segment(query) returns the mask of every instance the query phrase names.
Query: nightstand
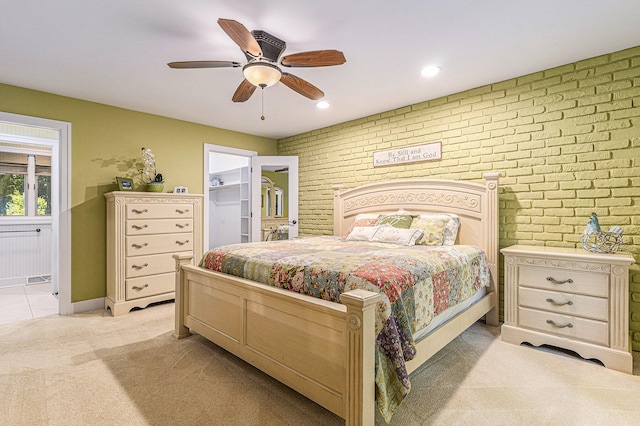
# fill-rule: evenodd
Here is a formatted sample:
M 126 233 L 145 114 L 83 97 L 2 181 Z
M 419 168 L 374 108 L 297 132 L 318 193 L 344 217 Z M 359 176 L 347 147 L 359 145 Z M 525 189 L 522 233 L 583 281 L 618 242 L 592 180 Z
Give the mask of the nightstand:
M 528 342 L 536 346 L 545 344 L 572 350 L 584 358 L 595 358 L 602 362 L 606 367 L 631 374 L 633 363 L 629 342 L 629 266 L 635 262 L 634 258 L 628 253 L 602 254 L 591 253 L 581 249 L 516 245 L 500 250 L 504 257 L 504 323 L 501 334 L 502 341 L 517 344 Z

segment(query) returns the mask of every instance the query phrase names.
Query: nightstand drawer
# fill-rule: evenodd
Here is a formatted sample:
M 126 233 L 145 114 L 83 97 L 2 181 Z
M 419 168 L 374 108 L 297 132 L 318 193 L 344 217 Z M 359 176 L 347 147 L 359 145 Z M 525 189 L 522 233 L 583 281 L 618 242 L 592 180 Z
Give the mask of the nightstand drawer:
M 126 204 L 126 219 L 171 218 L 193 218 L 193 205 L 187 204 L 160 204 L 143 203 L 139 204 Z
M 193 219 L 189 218 L 178 218 L 174 219 L 153 219 L 131 220 L 126 220 L 126 235 L 141 235 L 190 232 L 193 227 Z
M 126 256 L 135 256 L 165 253 L 175 253 L 193 250 L 193 241 L 194 237 L 192 233 L 179 233 L 177 234 L 145 235 L 141 236 L 130 236 L 126 237 Z
M 163 274 L 153 275 L 137 278 L 130 279 L 126 280 L 126 299 L 128 300 L 175 291 L 175 273 L 167 273 Z
M 564 269 L 558 269 L 543 267 L 527 266 L 523 265 L 519 267 L 518 285 L 550 290 L 582 294 L 603 297 L 609 297 L 609 274 L 586 272 Z
M 519 302 L 520 306 L 544 310 L 567 315 L 575 315 L 602 321 L 608 321 L 608 299 L 582 295 L 542 290 L 524 287 L 519 287 Z
M 587 341 L 606 346 L 608 345 L 608 323 L 604 322 L 571 316 L 558 314 L 525 308 L 519 308 L 519 312 L 520 326 L 539 330 L 546 333 L 550 333 L 580 340 Z

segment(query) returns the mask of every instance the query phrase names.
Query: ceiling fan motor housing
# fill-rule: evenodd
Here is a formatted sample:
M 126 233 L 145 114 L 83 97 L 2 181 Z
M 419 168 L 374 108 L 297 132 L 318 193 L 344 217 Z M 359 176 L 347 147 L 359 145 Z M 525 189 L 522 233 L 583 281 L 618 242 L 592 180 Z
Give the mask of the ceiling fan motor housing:
M 272 62 L 277 63 L 280 56 L 286 48 L 286 42 L 262 30 L 253 30 L 251 33 L 262 50 L 263 58 Z M 255 59 L 255 58 L 245 52 L 246 57 L 249 62 Z

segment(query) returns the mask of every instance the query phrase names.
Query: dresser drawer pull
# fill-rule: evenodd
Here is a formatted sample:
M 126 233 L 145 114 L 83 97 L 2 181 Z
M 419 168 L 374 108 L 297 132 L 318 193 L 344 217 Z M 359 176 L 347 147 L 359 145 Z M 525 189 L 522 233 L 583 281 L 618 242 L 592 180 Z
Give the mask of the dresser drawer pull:
M 148 225 L 144 224 L 146 225 L 141 226 L 137 225 L 132 225 L 132 228 L 134 229 L 141 230 L 139 229 L 144 229 L 148 227 Z
M 176 244 L 180 245 L 184 245 L 190 242 L 188 241 L 190 240 L 187 240 L 183 241 L 176 241 Z
M 549 319 L 546 322 L 549 324 L 553 325 L 555 327 L 560 328 L 564 328 L 568 327 L 569 328 L 573 328 L 573 324 L 572 323 L 560 324 L 556 324 L 553 320 Z
M 187 224 L 181 225 L 182 224 L 177 224 L 174 226 L 181 228 L 181 229 L 189 226 L 188 222 Z
M 569 305 L 573 305 L 573 302 L 569 300 L 562 302 L 557 302 L 553 299 L 551 298 L 547 298 L 546 301 L 553 304 L 554 305 L 558 306 Z
M 181 214 L 188 213 L 189 211 L 189 209 L 182 210 L 178 209 L 176 209 L 176 212 Z
M 552 277 L 547 277 L 546 280 L 551 282 L 555 284 L 558 284 L 573 283 L 573 281 L 572 279 L 568 279 L 561 281 L 559 281 Z
M 137 290 L 139 291 L 144 289 L 148 287 L 149 285 L 150 284 L 145 284 L 142 286 L 132 286 L 132 289 Z
M 132 268 L 138 270 L 144 269 L 143 268 L 148 266 L 148 263 L 146 263 L 142 265 L 132 265 Z
M 141 210 L 133 209 L 132 208 L 132 212 L 139 214 L 145 213 L 148 212 L 148 209 Z
M 148 243 L 138 244 L 134 244 L 136 243 L 132 244 L 132 247 L 137 248 L 137 249 L 142 248 L 148 246 Z

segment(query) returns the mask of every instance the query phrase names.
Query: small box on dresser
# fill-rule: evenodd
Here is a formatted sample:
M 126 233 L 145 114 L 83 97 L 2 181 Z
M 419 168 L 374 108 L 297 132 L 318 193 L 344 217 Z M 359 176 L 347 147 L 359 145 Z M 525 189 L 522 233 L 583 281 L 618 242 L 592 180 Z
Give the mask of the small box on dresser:
M 545 344 L 571 350 L 588 359 L 597 359 L 609 368 L 632 374 L 633 363 L 629 341 L 629 266 L 635 262 L 634 257 L 626 253 L 604 254 L 591 253 L 581 249 L 517 245 L 500 250 L 504 257 L 504 322 L 501 333 L 503 341 L 516 344 L 528 342 L 536 346 Z
M 202 257 L 202 195 L 194 194 L 153 193 L 121 191 L 117 191 L 104 194 L 107 202 L 107 295 L 104 306 L 115 316 L 127 313 L 134 307 L 143 308 L 152 303 L 175 299 L 175 262 L 171 255 L 178 253 L 193 254 L 195 259 Z

